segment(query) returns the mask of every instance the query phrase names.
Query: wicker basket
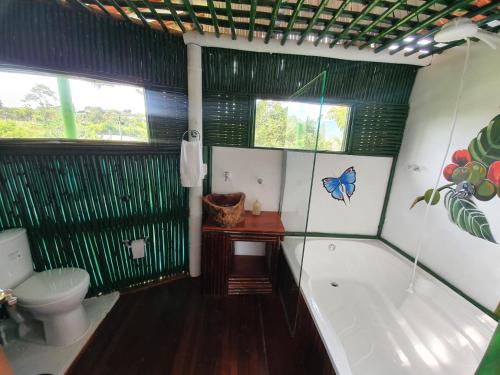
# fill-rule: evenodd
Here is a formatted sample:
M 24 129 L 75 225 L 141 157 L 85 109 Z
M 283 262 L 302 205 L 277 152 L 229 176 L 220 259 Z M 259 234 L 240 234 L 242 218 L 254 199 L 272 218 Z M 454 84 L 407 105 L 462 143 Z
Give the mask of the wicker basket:
M 241 192 L 237 193 L 225 194 L 210 194 L 203 197 L 203 203 L 207 213 L 209 221 L 217 226 L 226 227 L 236 226 L 237 224 L 242 223 L 245 219 L 245 211 L 244 206 L 245 198 L 245 194 Z

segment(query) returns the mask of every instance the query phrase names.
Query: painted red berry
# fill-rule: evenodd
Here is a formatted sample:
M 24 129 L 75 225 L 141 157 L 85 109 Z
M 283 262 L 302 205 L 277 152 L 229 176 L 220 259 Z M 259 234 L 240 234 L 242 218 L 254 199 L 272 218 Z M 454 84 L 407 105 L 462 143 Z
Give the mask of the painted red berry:
M 489 166 L 487 178 L 497 186 L 497 187 L 500 186 L 500 161 L 495 161 Z
M 458 150 L 453 153 L 452 158 L 453 163 L 457 164 L 460 166 L 464 166 L 469 162 L 472 160 L 471 156 L 468 150 L 466 149 L 461 149 L 463 150 Z
M 459 167 L 458 166 L 457 164 L 449 164 L 444 168 L 443 173 L 444 178 L 449 181 L 452 181 L 452 175 L 455 169 Z

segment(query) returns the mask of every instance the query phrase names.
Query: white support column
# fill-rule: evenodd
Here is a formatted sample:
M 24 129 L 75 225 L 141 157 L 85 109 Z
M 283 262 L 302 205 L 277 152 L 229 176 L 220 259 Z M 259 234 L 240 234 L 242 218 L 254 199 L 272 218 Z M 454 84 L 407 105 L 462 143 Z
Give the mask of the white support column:
M 203 139 L 202 128 L 202 67 L 201 46 L 194 44 L 187 44 L 187 54 L 188 96 L 188 126 L 189 130 L 196 130 L 200 133 L 200 138 Z M 189 204 L 190 211 L 189 226 L 190 254 L 189 261 L 189 270 L 191 277 L 196 277 L 201 275 L 201 237 L 202 215 L 202 201 L 203 187 L 190 187 Z

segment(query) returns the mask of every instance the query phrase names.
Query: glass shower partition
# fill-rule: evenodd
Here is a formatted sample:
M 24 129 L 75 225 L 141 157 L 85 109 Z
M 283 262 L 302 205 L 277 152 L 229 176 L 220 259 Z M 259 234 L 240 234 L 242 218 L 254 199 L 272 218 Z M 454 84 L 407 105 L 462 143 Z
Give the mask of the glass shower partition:
M 283 255 L 288 266 L 281 269 L 289 270 L 281 280 L 280 286 L 290 331 L 295 332 L 297 309 L 300 287 L 301 268 L 306 240 L 312 182 L 318 142 L 327 73 L 323 72 L 306 84 L 298 83 L 300 88 L 287 99 L 273 103 L 273 105 L 279 106 L 282 117 L 286 118 L 286 125 L 282 130 L 283 163 L 282 170 L 283 180 L 280 207 L 281 218 L 286 232 L 286 236 L 283 242 Z

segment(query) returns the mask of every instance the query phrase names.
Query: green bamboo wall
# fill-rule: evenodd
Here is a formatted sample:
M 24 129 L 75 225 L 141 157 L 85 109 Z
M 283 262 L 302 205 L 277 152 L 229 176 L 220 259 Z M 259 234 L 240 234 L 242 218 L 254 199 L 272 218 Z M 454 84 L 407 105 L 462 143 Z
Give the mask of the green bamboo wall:
M 352 106 L 353 115 L 351 120 L 348 146 L 346 151 L 353 154 L 368 155 L 397 155 L 402 141 L 408 110 L 408 102 L 417 72 L 417 67 L 408 65 L 352 61 L 310 56 L 260 53 L 214 48 L 203 48 L 203 80 L 204 100 L 203 104 L 204 126 L 204 144 L 208 146 L 224 145 L 229 146 L 253 147 L 255 100 L 259 98 L 282 99 L 291 95 L 323 71 L 328 72 L 325 93 L 327 102 L 347 103 Z M 310 99 L 319 98 L 319 89 L 309 90 Z
M 418 67 L 410 65 L 381 63 L 344 60 L 312 56 L 261 53 L 215 48 L 203 48 L 203 89 L 208 92 L 243 94 L 252 94 L 258 97 L 285 96 L 291 95 L 314 78 L 323 71 L 327 72 L 327 78 L 325 93 L 327 98 L 339 101 L 356 101 L 400 104 L 407 105 Z M 311 95 L 319 97 L 319 87 L 311 91 Z
M 354 154 L 396 156 L 399 152 L 409 110 L 409 105 L 393 104 L 363 103 L 355 103 L 351 109 L 351 127 L 348 132 L 347 152 Z
M 203 97 L 203 141 L 205 145 L 216 146 L 248 147 L 252 145 L 254 127 L 255 97 L 250 95 L 245 95 L 218 93 L 205 93 Z
M 146 87 L 146 102 L 152 145 L 143 147 L 78 144 L 64 145 L 19 145 L 21 152 L 16 151 L 16 146 L 0 144 L 0 229 L 24 226 L 28 229 L 35 269 L 39 271 L 64 266 L 84 267 L 91 276 L 90 295 L 110 291 L 188 271 L 188 196 L 179 183 L 179 139 L 187 124 L 187 98 L 186 47 L 180 38 L 132 24 L 98 16 L 79 8 L 65 6 L 46 0 L 2 0 L 0 4 L 0 64 L 11 66 L 135 84 Z M 150 242 L 144 259 L 135 262 L 121 241 L 149 236 Z
M 0 150 L 0 230 L 17 227 L 24 227 L 28 230 L 35 267 L 37 271 L 59 267 L 80 267 L 86 269 L 91 276 L 90 295 L 110 291 L 176 274 L 187 272 L 188 256 L 188 190 L 181 187 L 178 173 L 179 153 L 98 154 L 85 152 L 67 154 L 26 154 L 10 155 Z M 145 258 L 134 261 L 122 241 L 150 237 Z
M 154 146 L 163 150 L 179 150 L 181 137 L 188 127 L 187 111 L 188 101 L 186 92 L 182 90 L 153 90 L 147 89 L 145 92 L 145 99 L 150 141 Z
M 181 38 L 168 35 L 163 32 L 149 29 L 130 23 L 112 20 L 108 17 L 101 17 L 79 8 L 62 5 L 54 0 L 0 0 L 0 64 L 19 65 L 30 68 L 40 69 L 128 82 L 148 87 L 175 88 L 185 89 L 187 84 L 186 55 L 186 48 Z

